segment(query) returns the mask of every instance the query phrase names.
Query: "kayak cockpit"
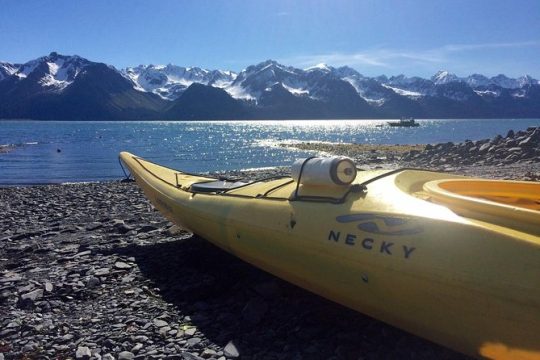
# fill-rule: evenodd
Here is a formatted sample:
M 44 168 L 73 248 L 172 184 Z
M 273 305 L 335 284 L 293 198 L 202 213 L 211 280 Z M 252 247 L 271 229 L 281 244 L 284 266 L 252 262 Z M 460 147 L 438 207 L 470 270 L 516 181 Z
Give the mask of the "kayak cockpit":
M 517 181 L 504 181 L 473 179 L 461 180 L 451 179 L 427 182 L 424 186 L 424 190 L 440 199 L 445 198 L 452 199 L 461 198 L 462 200 L 475 201 L 479 202 L 483 200 L 490 203 L 540 211 L 540 183 L 525 182 Z
M 429 181 L 423 185 L 423 189 L 432 201 L 445 206 L 464 216 L 506 226 L 518 230 L 522 230 L 535 233 L 540 233 L 540 183 L 517 181 L 489 180 L 478 179 L 445 179 Z

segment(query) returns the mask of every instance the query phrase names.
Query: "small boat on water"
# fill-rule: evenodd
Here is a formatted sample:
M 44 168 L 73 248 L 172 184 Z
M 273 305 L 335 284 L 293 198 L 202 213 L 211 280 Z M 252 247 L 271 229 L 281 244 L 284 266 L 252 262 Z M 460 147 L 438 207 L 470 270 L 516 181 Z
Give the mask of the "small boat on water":
M 307 159 L 294 164 L 292 175 L 251 182 L 230 181 L 190 174 L 159 165 L 123 151 L 120 158 L 154 206 L 167 218 L 240 258 L 279 277 L 322 296 L 412 333 L 469 355 L 494 359 L 540 359 L 540 182 L 488 180 L 413 169 L 358 171 L 349 158 Z
M 402 118 L 398 121 L 388 122 L 389 125 L 395 127 L 416 127 L 420 126 L 420 124 L 416 122 L 414 118 Z

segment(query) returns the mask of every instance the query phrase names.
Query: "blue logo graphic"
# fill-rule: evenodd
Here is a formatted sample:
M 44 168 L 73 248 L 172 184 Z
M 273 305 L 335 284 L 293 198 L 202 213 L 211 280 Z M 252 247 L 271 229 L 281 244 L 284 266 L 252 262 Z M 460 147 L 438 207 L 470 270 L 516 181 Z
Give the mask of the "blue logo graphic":
M 335 220 L 340 223 L 344 223 L 359 222 L 357 228 L 365 232 L 384 235 L 412 235 L 417 234 L 423 231 L 423 226 L 418 225 L 416 221 L 403 217 L 388 216 L 366 213 L 362 214 L 354 214 L 338 216 Z

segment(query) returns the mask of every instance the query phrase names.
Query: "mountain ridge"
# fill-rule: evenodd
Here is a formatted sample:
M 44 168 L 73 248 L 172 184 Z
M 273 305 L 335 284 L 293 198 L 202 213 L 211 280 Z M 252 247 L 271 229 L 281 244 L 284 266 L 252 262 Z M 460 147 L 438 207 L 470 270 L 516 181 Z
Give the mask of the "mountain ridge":
M 142 65 L 121 69 L 102 63 L 91 61 L 76 55 L 70 56 L 53 53 L 21 64 L 0 62 L 0 118 L 22 118 L 71 120 L 128 119 L 231 119 L 386 118 L 405 116 L 424 117 L 540 117 L 540 81 L 526 75 L 514 79 L 501 74 L 493 77 L 477 74 L 460 77 L 448 71 L 439 71 L 429 79 L 405 75 L 369 77 L 348 66 L 334 67 L 323 64 L 304 69 L 284 65 L 274 60 L 267 60 L 250 66 L 239 72 L 172 65 Z

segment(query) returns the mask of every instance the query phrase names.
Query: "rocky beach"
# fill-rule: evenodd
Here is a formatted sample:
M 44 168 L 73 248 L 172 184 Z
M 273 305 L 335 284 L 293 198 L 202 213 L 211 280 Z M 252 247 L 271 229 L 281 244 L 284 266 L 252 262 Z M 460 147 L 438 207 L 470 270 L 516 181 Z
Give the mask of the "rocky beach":
M 467 357 L 328 301 L 263 272 L 168 222 L 152 206 L 133 182 L 111 182 L 0 188 L 0 206 L 4 214 L 0 219 L 0 359 L 137 359 L 156 358 L 181 359 L 463 359 Z M 295 144 L 307 150 L 350 156 L 363 168 L 419 167 L 490 178 L 540 181 L 540 128 L 530 128 L 490 139 L 457 143 L 397 146 L 334 145 L 313 143 Z M 230 176 L 241 177 L 268 176 L 288 169 L 253 173 L 229 172 Z

